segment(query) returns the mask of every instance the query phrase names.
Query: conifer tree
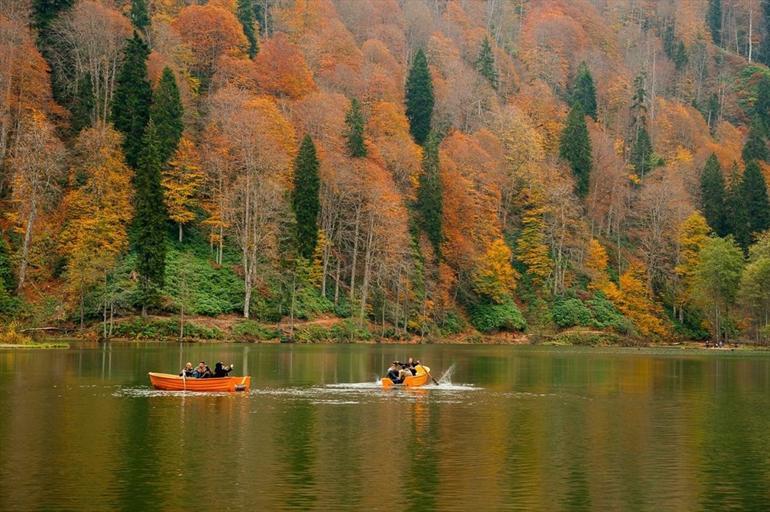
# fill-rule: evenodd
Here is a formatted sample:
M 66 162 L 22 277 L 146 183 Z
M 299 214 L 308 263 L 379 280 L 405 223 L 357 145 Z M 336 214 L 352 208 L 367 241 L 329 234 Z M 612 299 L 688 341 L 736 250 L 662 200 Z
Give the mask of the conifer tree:
M 296 220 L 296 238 L 298 251 L 301 256 L 308 260 L 312 258 L 318 239 L 318 226 L 317 221 L 320 208 L 319 192 L 320 188 L 319 167 L 315 146 L 310 136 L 306 134 L 302 141 L 300 148 L 294 163 L 294 187 L 292 199 L 292 205 Z
M 714 44 L 721 47 L 722 41 L 722 0 L 709 0 L 707 15 L 707 23 L 709 27 Z
M 345 122 L 347 127 L 346 136 L 346 144 L 350 156 L 354 158 L 366 157 L 367 153 L 364 138 L 364 133 L 365 123 L 359 101 L 355 98 L 351 100 L 351 105 L 346 115 Z
M 746 208 L 748 220 L 749 230 L 752 235 L 767 230 L 770 226 L 770 202 L 768 199 L 767 184 L 759 166 L 756 161 L 751 161 L 746 165 L 742 179 L 743 199 Z
M 675 46 L 673 57 L 673 61 L 675 65 L 676 70 L 680 71 L 684 69 L 689 61 L 685 43 L 680 39 Z
M 76 134 L 82 130 L 91 126 L 93 109 L 95 105 L 92 83 L 90 74 L 86 74 L 79 82 L 76 96 L 71 108 L 71 115 L 70 124 L 72 131 Z
M 161 167 L 160 142 L 153 120 L 147 126 L 141 142 L 141 152 L 139 156 L 134 180 L 135 190 L 135 211 L 133 223 L 134 245 L 137 255 L 137 269 L 139 276 L 142 314 L 146 315 L 148 308 L 157 305 L 160 289 L 164 286 L 165 268 L 165 233 L 167 216 L 161 182 Z
M 132 23 L 136 30 L 144 32 L 146 31 L 150 24 L 150 19 L 147 0 L 131 0 L 131 5 L 130 18 Z
M 116 129 L 124 135 L 123 147 L 127 163 L 133 168 L 137 167 L 139 156 L 142 149 L 144 131 L 149 119 L 152 96 L 152 92 L 147 73 L 147 65 L 146 60 L 149 54 L 149 48 L 135 31 L 125 49 L 125 58 L 118 76 L 112 104 L 112 120 Z
M 161 161 L 164 165 L 176 151 L 183 132 L 183 109 L 178 88 L 173 72 L 167 66 L 163 71 L 162 76 L 153 97 L 153 101 L 150 111 L 150 117 L 156 127 Z
M 757 85 L 756 100 L 753 109 L 754 116 L 761 124 L 765 137 L 770 136 L 770 77 L 764 74 L 763 73 Z
M 715 154 L 712 154 L 707 161 L 701 176 L 701 209 L 708 224 L 718 236 L 726 236 L 728 227 L 725 210 L 725 189 L 724 178 Z
M 666 54 L 669 59 L 673 60 L 676 48 L 675 28 L 673 22 L 669 21 L 666 26 L 662 35 L 664 53 Z
M 426 57 L 422 49 L 419 49 L 415 56 L 407 78 L 405 95 L 406 109 L 406 114 L 410 124 L 410 131 L 416 143 L 423 146 L 431 130 L 431 121 L 434 104 L 434 95 L 432 81 Z
M 38 31 L 39 36 L 43 37 L 47 34 L 47 30 L 52 22 L 64 11 L 70 8 L 75 4 L 75 0 L 32 0 L 32 21 L 33 25 Z
M 16 288 L 15 277 L 12 269 L 10 256 L 11 254 L 10 249 L 4 237 L 0 236 L 0 285 L 4 286 L 5 290 L 13 290 Z
M 762 8 L 764 31 L 764 35 L 762 39 L 758 53 L 758 61 L 766 65 L 770 65 L 770 2 L 765 1 L 761 2 Z
M 708 103 L 708 109 L 706 117 L 710 131 L 713 134 L 717 125 L 719 118 L 720 105 L 719 98 L 716 93 L 715 93 L 710 96 Z
M 587 195 L 589 187 L 589 180 L 592 164 L 591 144 L 582 107 L 582 103 L 578 102 L 570 110 L 565 127 L 561 135 L 559 153 L 561 158 L 568 162 L 575 178 L 575 192 L 579 197 L 583 198 Z
M 422 172 L 419 177 L 419 182 L 416 204 L 421 227 L 425 232 L 433 247 L 436 259 L 440 258 L 440 247 L 443 240 L 443 232 L 442 221 L 443 209 L 442 186 L 440 174 L 440 168 L 438 147 L 440 142 L 437 135 L 431 132 L 425 142 L 422 166 Z
M 257 35 L 255 29 L 256 18 L 253 0 L 237 0 L 237 17 L 241 24 L 249 45 L 248 48 L 248 56 L 252 59 L 258 54 L 259 50 Z
M 744 191 L 742 176 L 739 173 L 737 164 L 734 164 L 731 173 L 730 185 L 726 192 L 725 201 L 725 207 L 727 227 L 728 233 L 732 235 L 738 245 L 746 250 L 750 244 L 751 236 L 747 207 L 743 197 Z
M 498 75 L 496 68 L 494 55 L 491 46 L 487 37 L 485 37 L 481 45 L 475 64 L 476 70 L 489 81 L 490 85 L 496 90 L 499 84 Z
M 651 171 L 653 166 L 652 157 L 653 149 L 649 135 L 643 124 L 639 129 L 636 140 L 632 147 L 630 157 L 631 162 L 637 175 L 642 178 Z
M 572 93 L 572 104 L 580 103 L 585 114 L 590 116 L 592 119 L 597 120 L 597 111 L 596 88 L 591 74 L 585 62 L 580 64 Z
M 745 164 L 747 164 L 751 161 L 768 161 L 770 157 L 767 146 L 761 121 L 756 117 L 752 121 L 747 138 L 742 151 L 742 157 Z

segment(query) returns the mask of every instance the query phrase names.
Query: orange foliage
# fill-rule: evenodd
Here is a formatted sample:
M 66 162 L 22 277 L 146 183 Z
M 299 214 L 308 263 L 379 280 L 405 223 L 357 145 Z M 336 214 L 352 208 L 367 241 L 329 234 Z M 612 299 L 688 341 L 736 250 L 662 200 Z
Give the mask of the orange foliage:
M 302 97 L 316 89 L 311 72 L 306 63 L 302 54 L 296 46 L 290 42 L 284 34 L 279 33 L 269 40 L 265 41 L 259 53 L 254 61 L 254 65 L 258 84 L 265 93 L 281 96 L 285 96 L 294 99 Z
M 182 10 L 172 24 L 181 35 L 183 40 L 191 49 L 195 58 L 194 69 L 204 73 L 210 73 L 219 57 L 224 54 L 242 54 L 247 42 L 239 22 L 232 12 L 216 5 L 190 5 Z
M 380 102 L 373 106 L 367 125 L 367 134 L 377 149 L 386 166 L 393 176 L 400 189 L 410 195 L 412 190 L 416 185 L 422 158 L 422 149 L 414 143 L 410 135 L 408 121 L 402 108 L 394 103 Z

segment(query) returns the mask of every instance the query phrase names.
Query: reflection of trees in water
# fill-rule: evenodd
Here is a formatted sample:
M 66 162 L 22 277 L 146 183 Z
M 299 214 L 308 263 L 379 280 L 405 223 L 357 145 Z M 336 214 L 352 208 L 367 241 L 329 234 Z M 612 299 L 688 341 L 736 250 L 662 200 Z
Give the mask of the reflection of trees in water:
M 425 510 L 435 509 L 439 490 L 439 446 L 440 441 L 439 428 L 439 414 L 437 404 L 429 400 L 427 396 L 420 396 L 413 402 L 412 411 L 412 428 L 407 444 L 407 454 L 399 454 L 399 461 L 406 461 L 409 475 L 405 478 L 406 490 L 406 498 L 404 502 Z M 413 390 L 424 394 L 426 390 Z
M 285 476 L 288 485 L 287 494 L 283 500 L 290 509 L 308 510 L 314 504 L 317 498 L 317 492 L 313 469 L 316 461 L 316 451 L 314 439 L 315 421 L 314 406 L 308 402 L 302 401 L 288 406 L 284 414 L 280 416 L 283 445 L 284 458 L 287 468 Z

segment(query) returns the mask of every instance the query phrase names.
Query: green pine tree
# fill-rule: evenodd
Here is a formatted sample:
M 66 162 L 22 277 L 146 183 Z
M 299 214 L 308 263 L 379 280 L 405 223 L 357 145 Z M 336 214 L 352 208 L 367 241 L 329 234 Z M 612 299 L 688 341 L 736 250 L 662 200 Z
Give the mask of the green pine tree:
M 90 74 L 86 74 L 78 83 L 78 89 L 71 110 L 70 126 L 74 134 L 78 133 L 82 130 L 91 126 L 92 122 L 92 116 L 95 105 L 95 100 L 93 92 L 93 86 Z
M 588 67 L 583 61 L 578 68 L 578 72 L 572 92 L 572 105 L 579 102 L 581 105 L 584 113 L 597 121 L 597 111 L 596 88 L 592 76 Z
M 716 92 L 709 97 L 707 114 L 706 117 L 710 131 L 713 134 L 717 124 L 719 117 L 720 106 L 719 99 Z
M 751 238 L 751 233 L 748 212 L 744 199 L 744 190 L 742 177 L 739 173 L 737 164 L 733 163 L 731 174 L 730 185 L 726 193 L 725 204 L 725 209 L 728 231 L 739 245 L 746 250 L 750 244 Z
M 160 291 L 164 285 L 166 248 L 165 241 L 167 215 L 163 199 L 163 191 L 161 183 L 161 174 L 162 164 L 160 152 L 160 141 L 153 120 L 147 126 L 141 142 L 141 152 L 138 159 L 134 182 L 135 187 L 133 231 L 134 238 L 133 245 L 137 255 L 137 269 L 139 278 L 142 312 L 146 316 L 147 309 L 157 305 L 160 295 Z
M 14 290 L 16 287 L 15 275 L 12 268 L 11 261 L 11 251 L 4 237 L 0 235 L 0 285 L 4 286 L 6 290 Z
M 641 126 L 639 129 L 636 140 L 631 149 L 630 160 L 636 174 L 641 178 L 647 175 L 653 168 L 653 147 L 648 133 L 645 127 Z
M 53 21 L 64 11 L 71 8 L 75 4 L 75 0 L 32 0 L 32 25 L 38 30 L 38 35 L 42 37 L 47 31 Z
M 676 48 L 675 28 L 673 22 L 669 21 L 666 26 L 662 35 L 664 53 L 671 59 L 673 60 Z
M 425 142 L 422 166 L 422 172 L 419 177 L 416 207 L 419 216 L 420 226 L 424 231 L 432 245 L 436 259 L 440 257 L 441 244 L 443 240 L 442 218 L 443 212 L 443 192 L 440 174 L 439 149 L 440 140 L 435 133 L 430 132 Z
M 756 161 L 751 161 L 746 165 L 743 176 L 742 184 L 743 192 L 742 194 L 747 213 L 749 226 L 749 230 L 752 235 L 767 230 L 770 226 L 770 202 L 768 199 L 767 184 L 759 166 Z
M 255 58 L 259 51 L 258 39 L 255 29 L 256 18 L 253 0 L 237 0 L 237 17 L 243 28 L 244 35 L 246 36 L 248 43 L 248 54 L 251 59 Z
M 135 31 L 133 37 L 128 43 L 124 51 L 125 57 L 122 67 L 118 75 L 112 106 L 112 120 L 116 129 L 124 135 L 123 145 L 126 161 L 132 168 L 136 168 L 143 143 L 142 139 L 150 114 L 150 107 L 152 100 L 152 92 L 147 73 L 147 65 L 146 61 L 149 54 L 149 48 Z
M 318 217 L 320 210 L 319 192 L 320 188 L 319 165 L 315 146 L 310 136 L 306 134 L 301 143 L 294 165 L 294 188 L 292 198 L 292 205 L 296 220 L 296 241 L 299 254 L 308 260 L 312 258 L 318 239 Z
M 717 235 L 722 237 L 728 234 L 727 228 L 728 228 L 725 216 L 725 189 L 724 178 L 718 160 L 713 152 L 707 161 L 701 176 L 700 186 L 701 190 L 701 209 L 708 224 Z
M 497 89 L 499 82 L 498 74 L 496 68 L 494 55 L 491 46 L 487 37 L 485 37 L 481 45 L 475 64 L 476 70 L 489 81 L 490 85 L 495 89 Z
M 130 18 L 133 25 L 137 30 L 144 32 L 146 31 L 150 24 L 150 19 L 147 0 L 131 0 L 131 5 Z
M 565 127 L 561 135 L 559 153 L 561 158 L 568 162 L 575 178 L 575 194 L 584 199 L 589 189 L 589 182 L 592 165 L 592 156 L 590 139 L 585 121 L 585 114 L 582 108 L 582 103 L 578 102 L 573 106 L 568 115 Z
M 178 88 L 173 72 L 167 66 L 163 71 L 162 76 L 153 97 L 153 103 L 150 110 L 150 117 L 154 123 L 157 131 L 161 161 L 164 165 L 175 153 L 183 132 L 183 109 Z
M 709 3 L 706 18 L 714 44 L 721 47 L 722 41 L 722 0 L 709 0 Z
M 420 145 L 424 144 L 431 130 L 431 121 L 434 104 L 434 94 L 432 81 L 426 57 L 422 49 L 419 49 L 415 56 L 407 78 L 405 95 L 406 109 L 406 114 L 410 124 L 410 131 L 415 141 Z
M 675 65 L 676 70 L 680 71 L 684 69 L 687 65 L 688 61 L 688 56 L 686 47 L 683 41 L 679 40 L 674 49 L 673 61 Z
M 361 110 L 359 101 L 355 98 L 351 100 L 351 106 L 346 115 L 345 122 L 347 127 L 345 135 L 347 148 L 350 156 L 354 158 L 359 158 L 367 156 L 367 149 L 365 145 L 364 136 L 365 121 Z
M 756 99 L 754 103 L 753 110 L 754 116 L 761 124 L 766 138 L 770 134 L 770 77 L 763 73 L 761 76 L 757 85 L 756 94 Z
M 742 150 L 742 156 L 744 163 L 748 164 L 751 160 L 766 161 L 770 158 L 764 134 L 764 129 L 760 120 L 755 116 L 750 127 L 747 139 Z
M 763 37 L 759 49 L 757 53 L 758 57 L 758 61 L 766 65 L 770 65 L 770 2 L 766 1 L 761 2 L 763 15 L 762 19 L 763 29 Z

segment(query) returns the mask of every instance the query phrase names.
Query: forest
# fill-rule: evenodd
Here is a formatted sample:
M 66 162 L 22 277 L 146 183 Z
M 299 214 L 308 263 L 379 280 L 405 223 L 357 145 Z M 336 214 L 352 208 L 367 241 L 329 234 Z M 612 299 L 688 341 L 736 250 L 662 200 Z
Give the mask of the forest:
M 477 340 L 497 332 L 545 336 L 566 332 L 601 333 L 615 340 L 738 340 L 766 345 L 770 340 L 770 149 L 770 0 L 0 0 L 0 327 L 8 332 L 59 329 L 97 338 L 154 336 L 216 338 L 223 325 L 241 339 L 277 337 L 276 326 L 291 322 L 293 341 L 442 339 L 458 335 Z M 297 329 L 292 325 L 320 319 L 331 322 Z

